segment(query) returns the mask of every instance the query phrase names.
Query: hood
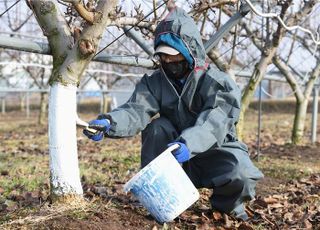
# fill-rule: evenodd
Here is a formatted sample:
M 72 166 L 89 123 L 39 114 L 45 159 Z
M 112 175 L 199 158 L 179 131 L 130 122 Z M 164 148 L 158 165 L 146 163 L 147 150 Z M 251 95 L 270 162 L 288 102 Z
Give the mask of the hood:
M 202 42 L 200 33 L 194 21 L 183 9 L 176 7 L 175 9 L 171 10 L 164 20 L 161 21 L 158 25 L 155 32 L 154 48 L 156 49 L 159 44 L 164 43 L 180 51 L 190 63 L 190 58 L 193 62 L 193 68 L 201 67 L 205 66 L 205 61 L 206 55 L 204 47 Z M 178 45 L 177 39 L 181 39 L 183 44 Z

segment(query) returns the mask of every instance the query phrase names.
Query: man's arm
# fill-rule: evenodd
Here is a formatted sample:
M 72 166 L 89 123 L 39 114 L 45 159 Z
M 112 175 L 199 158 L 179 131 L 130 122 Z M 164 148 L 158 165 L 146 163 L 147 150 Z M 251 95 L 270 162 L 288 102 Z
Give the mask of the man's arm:
M 109 113 L 105 114 L 99 116 L 99 119 L 105 118 L 110 120 L 111 126 L 110 130 L 107 132 L 107 136 L 114 137 L 119 137 L 132 136 L 136 134 L 145 128 L 150 121 L 150 120 L 155 114 L 159 112 L 159 104 L 148 83 L 150 76 L 149 78 L 146 74 L 136 86 L 134 91 L 130 98 L 126 103 L 115 109 Z
M 205 103 L 202 112 L 200 113 L 194 126 L 183 131 L 178 140 L 186 144 L 191 153 L 191 157 L 199 153 L 207 151 L 214 145 L 221 146 L 227 134 L 234 130 L 235 125 L 238 120 L 240 111 L 241 93 L 234 81 L 227 75 L 224 74 L 218 78 L 218 81 L 213 80 L 204 90 L 201 94 L 205 94 Z M 219 72 L 220 76 L 223 73 Z

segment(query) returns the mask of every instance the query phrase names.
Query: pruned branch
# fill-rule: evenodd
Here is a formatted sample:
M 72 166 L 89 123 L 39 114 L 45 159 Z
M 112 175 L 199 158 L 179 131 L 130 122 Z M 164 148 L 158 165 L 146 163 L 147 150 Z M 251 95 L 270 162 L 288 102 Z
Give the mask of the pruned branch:
M 200 1 L 200 3 L 194 4 L 193 9 L 189 13 L 194 15 L 199 14 L 200 14 L 205 11 L 206 11 L 211 8 L 220 8 L 221 6 L 228 5 L 233 5 L 237 3 L 239 1 L 237 0 L 220 0 L 216 1 L 211 1 L 213 2 L 205 1 Z
M 79 15 L 86 21 L 91 24 L 97 23 L 97 22 L 101 20 L 102 14 L 103 13 L 94 10 L 93 8 L 89 7 L 88 9 L 82 4 L 81 0 L 61 0 L 64 2 L 71 3 Z
M 121 28 L 128 25 L 131 26 L 136 26 L 140 28 L 145 28 L 153 32 L 155 31 L 156 26 L 154 22 L 148 21 L 140 21 L 139 19 L 132 17 L 120 17 L 122 18 L 117 18 L 112 21 L 111 21 L 109 26 L 116 26 L 120 28 Z
M 319 77 L 320 73 L 320 61 L 318 58 L 316 66 L 310 75 L 309 79 L 306 85 L 305 91 L 305 95 L 308 99 L 310 97 L 314 84 Z
M 221 71 L 228 72 L 230 69 L 230 65 L 228 63 L 221 60 L 220 59 L 221 56 L 216 50 L 212 49 L 208 52 L 207 56 L 208 54 L 208 56 L 211 60 Z

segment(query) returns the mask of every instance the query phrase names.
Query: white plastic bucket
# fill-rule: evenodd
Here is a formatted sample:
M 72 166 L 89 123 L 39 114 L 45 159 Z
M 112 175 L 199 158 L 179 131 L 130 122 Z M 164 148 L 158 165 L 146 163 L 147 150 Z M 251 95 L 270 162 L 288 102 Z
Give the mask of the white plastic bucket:
M 199 193 L 180 165 L 174 157 L 171 152 L 180 145 L 176 144 L 171 146 L 146 166 L 126 183 L 124 186 L 124 192 L 131 192 L 151 214 L 158 221 L 162 223 L 171 221 L 179 215 L 199 199 Z

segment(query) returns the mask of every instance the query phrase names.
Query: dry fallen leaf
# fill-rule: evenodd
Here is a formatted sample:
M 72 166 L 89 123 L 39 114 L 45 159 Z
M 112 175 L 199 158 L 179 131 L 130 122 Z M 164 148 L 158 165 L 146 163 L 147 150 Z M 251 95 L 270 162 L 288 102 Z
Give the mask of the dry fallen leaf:
M 287 220 L 290 224 L 293 220 L 293 213 L 289 212 L 288 212 L 286 213 L 285 213 L 283 217 L 286 222 Z
M 201 214 L 203 218 L 207 221 L 211 221 L 210 220 L 203 212 Z
M 223 217 L 222 216 L 220 212 L 216 211 L 215 210 L 212 214 L 213 219 L 216 221 L 222 220 Z
M 275 198 L 271 197 L 267 197 L 263 198 L 264 199 L 262 200 L 268 204 L 273 204 L 279 202 L 279 200 Z
M 238 228 L 238 230 L 254 230 L 254 228 L 248 223 L 244 222 L 240 224 Z
M 309 220 L 304 220 L 303 224 L 303 228 L 306 229 L 313 229 L 313 227 Z
M 279 208 L 285 207 L 281 204 L 279 203 L 278 203 L 274 203 L 267 206 L 270 208 L 276 208 L 274 209 Z
M 225 226 L 225 227 L 230 228 L 232 226 L 232 222 L 229 218 L 228 215 L 224 214 L 223 215 Z

